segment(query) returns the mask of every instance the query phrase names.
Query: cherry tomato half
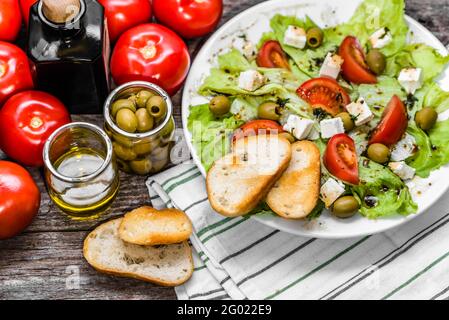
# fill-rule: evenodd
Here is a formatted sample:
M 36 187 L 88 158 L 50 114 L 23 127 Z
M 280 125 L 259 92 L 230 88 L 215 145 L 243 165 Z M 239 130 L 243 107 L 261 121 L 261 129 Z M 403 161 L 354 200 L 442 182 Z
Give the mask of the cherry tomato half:
M 381 120 L 373 132 L 370 139 L 369 144 L 377 143 L 381 143 L 385 145 L 390 146 L 396 143 L 401 139 L 405 132 L 407 128 L 408 124 L 407 111 L 405 106 L 398 96 L 394 95 L 385 109 L 382 115 Z
M 12 44 L 6 42 L 0 41 L 0 107 L 10 97 L 16 93 L 25 90 L 32 89 L 34 86 L 27 55 L 18 47 Z
M 152 3 L 155 16 L 158 21 L 176 32 L 183 37 L 189 39 L 203 36 L 213 31 L 219 23 L 223 10 L 222 0 L 153 0 Z
M 6 239 L 14 236 L 19 233 L 27 227 L 38 212 L 40 201 L 40 193 L 38 188 L 28 171 L 13 162 L 5 161 L 0 161 L 0 239 Z
M 279 42 L 277 41 L 272 40 L 265 42 L 259 51 L 257 57 L 256 62 L 259 67 L 272 68 L 279 68 L 290 69 L 289 62 L 288 64 L 288 59 Z
M 43 160 L 42 153 L 44 144 L 48 137 L 57 129 L 61 126 L 70 122 L 70 117 L 68 112 L 62 103 L 56 98 L 47 93 L 38 91 L 25 91 L 15 95 L 8 100 L 0 111 L 0 148 L 11 158 L 27 166 L 43 166 Z
M 109 35 L 112 42 L 115 42 L 119 37 L 123 33 L 131 28 L 140 24 L 150 22 L 152 15 L 152 13 L 150 1 L 146 0 L 98 0 L 104 7 L 107 20 Z
M 236 130 L 232 138 L 233 142 L 241 138 L 254 135 L 263 134 L 274 134 L 284 132 L 283 127 L 278 123 L 272 120 L 253 120 L 246 123 Z
M 0 40 L 11 42 L 15 41 L 19 33 L 21 26 L 22 20 L 22 16 L 21 11 L 18 0 L 0 0 Z
M 20 5 L 23 19 L 24 19 L 26 27 L 27 25 L 28 27 L 30 9 L 38 0 L 20 0 Z
M 346 134 L 342 133 L 333 136 L 328 142 L 323 158 L 324 165 L 331 174 L 341 180 L 354 185 L 360 184 L 359 183 L 358 164 L 354 141 Z
M 174 95 L 182 85 L 187 75 L 190 64 L 190 56 L 186 45 L 183 40 L 172 31 L 162 25 L 152 24 L 145 24 L 134 27 L 124 33 L 117 42 L 111 58 L 111 72 L 115 83 L 119 85 L 130 81 L 134 81 L 138 80 L 151 82 L 160 86 L 171 95 Z
M 377 79 L 375 75 L 371 72 L 365 60 L 365 55 L 361 46 L 359 42 L 356 37 L 351 36 L 347 36 L 343 41 L 339 49 L 339 54 L 344 60 L 342 67 L 342 74 L 345 79 L 351 82 L 358 84 L 372 84 L 377 83 Z
M 311 105 L 312 108 L 317 109 L 321 109 L 334 116 L 341 112 L 346 105 L 350 103 L 350 98 L 346 91 L 339 85 L 337 81 L 331 78 L 323 77 L 311 79 L 303 83 L 297 90 L 299 97 Z

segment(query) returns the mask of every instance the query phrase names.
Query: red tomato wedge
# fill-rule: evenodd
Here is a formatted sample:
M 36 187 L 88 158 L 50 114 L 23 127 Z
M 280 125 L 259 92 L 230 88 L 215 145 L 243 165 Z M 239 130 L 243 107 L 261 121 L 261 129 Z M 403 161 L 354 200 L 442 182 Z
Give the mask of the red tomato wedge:
M 324 165 L 331 174 L 341 180 L 354 185 L 360 184 L 359 183 L 358 164 L 354 140 L 346 134 L 342 133 L 333 136 L 328 142 L 323 158 Z
M 311 105 L 315 109 L 321 109 L 334 116 L 341 112 L 346 105 L 350 103 L 350 98 L 346 91 L 339 85 L 337 81 L 331 78 L 323 77 L 307 80 L 296 90 L 299 97 Z
M 344 60 L 342 67 L 342 74 L 344 78 L 348 81 L 358 84 L 372 84 L 377 83 L 377 78 L 370 70 L 368 66 L 365 61 L 365 55 L 363 50 L 359 42 L 355 37 L 351 36 L 347 36 L 343 41 L 339 49 L 339 54 Z
M 290 70 L 290 65 L 289 67 L 288 59 L 286 55 L 278 41 L 272 40 L 265 42 L 261 49 L 259 50 L 256 62 L 259 67 L 272 68 L 282 68 Z
M 404 134 L 408 125 L 407 111 L 405 106 L 398 96 L 394 95 L 385 109 L 382 116 L 381 120 L 373 132 L 370 139 L 369 144 L 377 143 L 381 143 L 385 145 L 390 146 L 398 142 Z
M 261 134 L 261 133 L 266 134 L 274 134 L 284 132 L 282 126 L 276 122 L 271 120 L 254 120 L 246 123 L 236 130 L 232 138 L 233 142 L 241 138 L 249 136 Z

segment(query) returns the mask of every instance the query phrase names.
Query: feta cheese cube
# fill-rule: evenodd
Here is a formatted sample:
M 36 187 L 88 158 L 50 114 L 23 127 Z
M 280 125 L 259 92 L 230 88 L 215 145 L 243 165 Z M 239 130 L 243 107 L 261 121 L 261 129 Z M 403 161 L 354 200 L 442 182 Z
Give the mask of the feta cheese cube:
M 408 180 L 413 178 L 415 174 L 415 169 L 406 164 L 403 160 L 398 162 L 390 162 L 388 166 L 390 167 L 390 168 L 397 176 L 403 180 Z
M 399 82 L 406 91 L 406 92 L 410 94 L 414 94 L 419 88 L 421 88 L 423 80 L 422 69 L 420 68 L 404 68 L 406 69 L 402 69 L 398 77 Z
M 386 28 L 381 28 L 375 32 L 369 37 L 369 41 L 370 41 L 372 47 L 377 49 L 382 48 L 388 45 L 393 40 L 391 32 Z
M 307 140 L 316 140 L 320 138 L 320 133 L 318 129 L 313 126 L 308 136 L 307 135 Z
M 330 178 L 321 186 L 320 191 L 321 198 L 327 208 L 331 206 L 345 191 L 345 187 L 344 184 L 332 178 Z
M 367 123 L 371 121 L 374 117 L 374 115 L 370 109 L 364 98 L 360 97 L 359 98 L 356 102 L 350 103 L 350 104 L 346 106 L 346 109 L 351 116 L 354 117 L 355 121 L 354 122 L 356 126 L 359 126 Z
M 257 54 L 257 49 L 255 45 L 252 42 L 246 41 L 243 46 L 242 48 L 242 52 L 246 59 L 250 61 L 254 60 L 256 58 Z
M 322 65 L 319 73 L 320 77 L 325 76 L 330 77 L 336 79 L 341 71 L 341 67 L 344 61 L 340 56 L 336 54 L 328 53 Z
M 407 133 L 406 133 L 402 139 L 393 147 L 391 154 L 391 160 L 396 161 L 394 162 L 401 161 L 402 161 L 408 158 L 413 155 L 416 150 L 416 142 L 415 138 L 411 135 Z
M 309 119 L 303 118 L 296 115 L 289 115 L 286 123 L 283 127 L 283 129 L 291 133 L 296 139 L 301 140 L 306 139 L 310 133 L 313 127 L 314 123 L 314 121 Z
M 333 118 L 331 119 L 326 119 L 321 121 L 320 124 L 321 134 L 322 138 L 330 138 L 335 135 L 340 133 L 344 133 L 345 132 L 343 122 L 341 118 Z
M 249 91 L 254 91 L 256 90 L 265 84 L 266 78 L 256 70 L 247 70 L 249 71 L 241 72 L 238 81 L 238 86 L 243 89 Z
M 307 41 L 306 32 L 303 28 L 297 27 L 298 26 L 289 25 L 284 35 L 284 44 L 300 49 L 303 49 L 305 46 Z

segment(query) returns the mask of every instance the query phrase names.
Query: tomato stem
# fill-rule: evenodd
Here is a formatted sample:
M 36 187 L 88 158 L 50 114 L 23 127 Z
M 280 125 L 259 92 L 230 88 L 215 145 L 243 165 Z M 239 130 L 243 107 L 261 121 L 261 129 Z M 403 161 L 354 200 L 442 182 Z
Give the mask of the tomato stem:
M 43 122 L 41 118 L 36 116 L 32 118 L 30 122 L 30 126 L 34 129 L 36 129 L 40 128 L 43 124 Z
M 148 45 L 144 47 L 139 50 L 141 54 L 142 54 L 145 59 L 151 59 L 155 57 L 157 50 L 156 51 L 156 46 L 153 44 L 148 44 Z
M 0 78 L 4 76 L 6 72 L 6 66 L 4 62 L 0 62 Z

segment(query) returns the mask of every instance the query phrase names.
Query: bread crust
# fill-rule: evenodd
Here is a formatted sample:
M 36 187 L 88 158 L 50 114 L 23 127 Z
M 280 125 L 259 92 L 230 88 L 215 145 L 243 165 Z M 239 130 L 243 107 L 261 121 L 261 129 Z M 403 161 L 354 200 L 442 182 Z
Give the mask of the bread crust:
M 190 267 L 185 276 L 174 282 L 168 281 L 164 281 L 158 278 L 146 276 L 130 271 L 129 272 L 102 265 L 95 260 L 90 253 L 89 249 L 91 240 L 95 238 L 97 234 L 101 234 L 102 230 L 109 228 L 111 224 L 119 224 L 123 218 L 117 218 L 104 223 L 95 229 L 85 238 L 83 246 L 83 255 L 87 262 L 96 270 L 102 273 L 115 276 L 131 278 L 148 282 L 167 287 L 172 287 L 181 285 L 190 279 L 193 273 L 194 266 L 193 263 L 192 251 L 187 241 L 180 243 L 183 246 L 184 252 L 188 259 L 188 263 Z
M 250 178 L 243 179 L 238 182 L 248 185 L 250 189 L 245 198 L 240 202 L 231 207 L 229 206 L 224 206 L 214 195 L 214 185 L 211 176 L 222 165 L 221 162 L 227 163 L 231 163 L 231 165 L 227 165 L 230 171 L 235 171 L 244 170 L 248 164 L 243 163 L 233 152 L 216 161 L 209 170 L 206 179 L 206 187 L 210 204 L 214 210 L 224 216 L 231 217 L 235 217 L 245 215 L 255 208 L 265 197 L 273 185 L 287 168 L 289 164 L 291 155 L 290 147 L 290 143 L 284 138 L 272 135 L 268 135 L 267 139 L 277 139 L 287 151 L 286 156 L 282 158 L 276 171 L 270 175 L 256 175 Z M 254 142 L 254 140 L 262 138 L 261 136 L 252 136 L 241 139 L 243 140 L 236 143 L 243 143 L 247 145 Z
M 281 217 L 289 219 L 300 219 L 304 218 L 312 212 L 316 205 L 319 197 L 320 179 L 320 153 L 318 148 L 312 141 L 297 141 L 292 146 L 292 157 L 289 166 L 267 195 L 266 202 L 271 209 Z
M 148 206 L 143 206 L 125 214 L 123 219 L 119 227 L 119 235 L 122 240 L 132 244 L 143 245 L 148 245 L 152 246 L 178 243 L 188 240 L 192 233 L 192 225 L 190 220 L 186 214 L 181 210 L 170 208 L 161 210 L 157 210 Z M 154 230 L 157 226 L 160 230 Z M 172 231 L 176 228 L 176 232 Z

